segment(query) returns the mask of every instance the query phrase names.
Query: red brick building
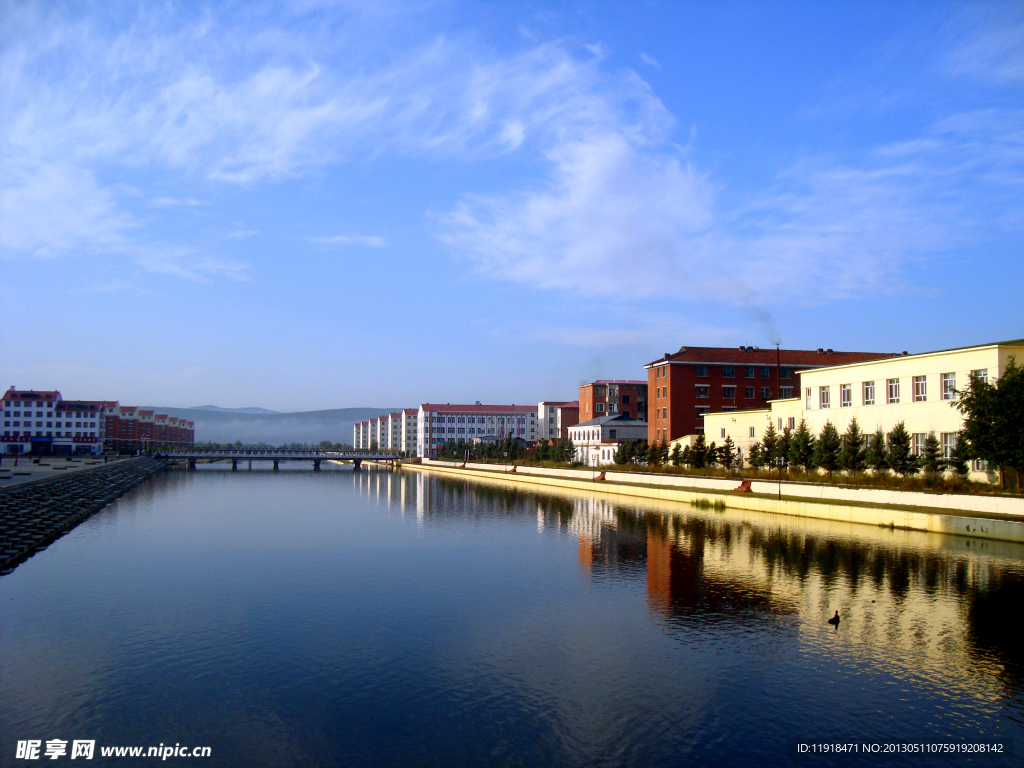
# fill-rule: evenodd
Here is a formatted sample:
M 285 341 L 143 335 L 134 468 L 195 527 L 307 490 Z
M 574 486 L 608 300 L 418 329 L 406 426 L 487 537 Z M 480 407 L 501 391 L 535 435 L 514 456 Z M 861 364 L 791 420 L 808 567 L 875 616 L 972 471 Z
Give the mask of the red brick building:
M 578 421 L 583 422 L 606 415 L 628 414 L 631 420 L 647 420 L 648 383 L 644 381 L 624 380 L 599 380 L 579 387 L 579 402 Z
M 649 442 L 666 441 L 703 432 L 703 414 L 711 412 L 765 408 L 769 400 L 799 396 L 800 371 L 810 369 L 891 357 L 893 353 L 835 352 L 831 349 L 805 350 L 762 349 L 743 346 L 735 348 L 684 347 L 646 365 L 651 409 L 648 434 Z

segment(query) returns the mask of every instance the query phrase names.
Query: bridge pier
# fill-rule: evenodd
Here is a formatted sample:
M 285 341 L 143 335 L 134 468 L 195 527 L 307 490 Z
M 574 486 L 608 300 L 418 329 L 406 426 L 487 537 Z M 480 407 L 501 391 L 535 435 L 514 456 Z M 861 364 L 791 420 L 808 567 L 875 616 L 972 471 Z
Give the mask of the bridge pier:
M 357 460 L 359 459 L 353 461 L 354 467 L 354 471 L 357 472 L 361 471 L 361 460 Z
M 187 462 L 187 466 L 188 470 L 196 470 L 196 460 L 190 458 Z
M 232 459 L 232 471 L 237 471 L 237 459 Z
M 313 462 L 313 470 L 316 471 L 321 471 L 321 460 L 317 459 L 316 458 Z
M 248 464 L 248 470 L 251 471 L 252 469 L 252 461 L 253 460 L 249 459 Z
M 275 459 L 273 462 L 273 470 L 278 472 L 279 468 L 279 460 Z

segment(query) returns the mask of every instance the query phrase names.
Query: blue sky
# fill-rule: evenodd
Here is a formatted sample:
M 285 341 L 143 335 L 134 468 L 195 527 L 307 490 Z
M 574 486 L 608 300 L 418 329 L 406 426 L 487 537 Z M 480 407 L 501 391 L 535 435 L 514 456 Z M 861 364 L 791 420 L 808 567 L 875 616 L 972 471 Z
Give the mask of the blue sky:
M 918 351 L 1024 336 L 1024 13 L 1019 3 L 459 3 L 319 2 L 290 3 L 4 3 L 0 8 L 0 368 L 4 385 L 64 391 L 64 396 L 183 406 L 207 403 L 291 410 L 467 401 L 518 402 L 572 398 L 583 380 L 643 376 L 642 364 L 682 345 L 782 344 L 794 348 Z

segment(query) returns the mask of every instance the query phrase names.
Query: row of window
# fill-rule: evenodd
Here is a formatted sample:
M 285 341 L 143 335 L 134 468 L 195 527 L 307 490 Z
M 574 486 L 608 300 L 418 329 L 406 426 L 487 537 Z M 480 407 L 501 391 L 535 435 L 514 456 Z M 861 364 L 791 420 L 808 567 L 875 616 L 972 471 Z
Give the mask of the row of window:
M 74 436 L 69 430 L 66 434 L 62 435 L 61 431 L 54 432 L 46 430 L 45 437 L 63 437 L 67 438 L 74 437 L 87 437 L 96 438 L 96 433 L 91 431 L 87 432 L 78 431 L 74 432 Z M 12 436 L 17 437 L 21 436 L 21 430 L 4 430 L 4 436 Z M 24 436 L 32 436 L 32 430 L 24 430 Z M 44 437 L 43 432 L 40 430 L 35 432 L 35 436 L 40 437 Z
M 437 416 L 435 417 L 428 417 L 428 421 L 432 421 L 436 423 L 460 424 L 465 423 L 471 424 L 476 423 L 483 424 L 487 423 L 491 424 L 495 424 L 495 417 L 475 417 L 469 416 L 449 417 Z M 501 424 L 508 423 L 526 424 L 526 417 L 508 417 L 497 417 L 497 423 Z
M 928 398 L 928 376 L 911 376 L 911 397 L 913 402 L 926 402 Z M 956 373 L 943 373 L 940 377 L 940 399 L 950 401 L 956 399 Z M 901 378 L 885 379 L 885 404 L 899 404 L 901 400 Z M 876 404 L 876 383 L 872 381 L 861 382 L 861 405 L 867 406 Z M 839 384 L 839 407 L 853 407 L 853 384 Z M 820 386 L 818 390 L 818 408 L 827 409 L 832 405 L 832 386 Z M 811 410 L 813 399 L 812 388 L 808 387 L 805 391 L 805 407 Z M 971 377 L 987 381 L 987 368 L 970 372 Z
M 69 428 L 73 426 L 80 428 L 96 428 L 96 422 L 70 422 L 63 423 L 59 421 L 57 422 L 48 421 L 44 423 L 46 427 L 51 427 L 55 426 L 59 428 L 65 426 Z M 22 426 L 21 421 L 16 420 L 14 421 L 5 421 L 4 426 L 12 426 L 17 427 Z M 36 427 L 42 427 L 44 422 L 38 421 L 34 423 Z M 32 422 L 26 420 L 23 426 L 32 427 Z

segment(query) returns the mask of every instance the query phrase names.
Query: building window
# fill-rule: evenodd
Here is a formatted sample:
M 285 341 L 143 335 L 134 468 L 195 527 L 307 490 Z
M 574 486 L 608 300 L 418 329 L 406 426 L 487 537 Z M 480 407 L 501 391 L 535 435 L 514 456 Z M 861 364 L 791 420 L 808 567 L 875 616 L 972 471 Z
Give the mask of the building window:
M 852 407 L 852 388 L 851 384 L 842 384 L 840 387 L 840 407 Z
M 696 377 L 708 377 L 709 373 L 707 365 L 696 365 Z
M 704 417 L 708 412 L 710 407 L 704 406 L 697 406 L 696 410 L 697 412 L 697 418 L 702 421 Z
M 912 451 L 914 455 L 919 456 L 923 455 L 925 448 L 925 442 L 927 438 L 927 433 L 914 433 L 912 436 Z
M 771 377 L 771 371 L 770 367 L 761 367 L 760 374 L 761 378 L 767 379 Z
M 988 373 L 987 369 L 980 369 L 971 371 L 971 378 L 978 379 L 985 383 L 989 382 L 988 381 Z
M 988 461 L 980 459 L 976 459 L 972 461 L 972 468 L 976 471 L 987 471 L 988 467 Z M 17 435 L 17 432 L 14 434 Z
M 830 387 L 824 386 L 819 388 L 819 407 L 822 409 L 826 409 L 830 408 Z
M 783 399 L 793 398 L 793 387 L 780 387 L 780 397 Z
M 663 407 L 662 410 L 662 416 L 667 419 L 667 407 Z
M 745 398 L 751 400 L 755 398 L 755 387 L 745 387 Z
M 605 409 L 605 404 L 603 403 L 596 403 L 595 406 L 595 412 L 599 413 L 603 413 Z
M 723 399 L 735 399 L 736 386 L 723 386 Z
M 782 417 L 778 417 L 777 422 L 777 430 L 781 431 L 783 428 L 783 422 Z
M 887 403 L 892 404 L 898 404 L 900 401 L 900 380 L 896 378 L 894 379 L 887 379 Z
M 622 402 L 627 405 L 630 404 L 630 396 L 628 395 L 623 395 L 622 398 Z
M 913 398 L 913 402 L 923 402 L 927 400 L 927 380 L 926 376 L 915 376 L 912 378 Z
M 941 440 L 943 457 L 947 459 L 951 458 L 955 449 L 957 438 L 957 433 L 941 433 Z
M 788 417 L 788 426 L 790 430 L 791 430 L 795 429 L 796 425 L 795 421 L 795 417 Z
M 735 370 L 734 366 L 723 366 L 722 371 L 722 376 L 725 378 L 735 378 Z
M 701 385 L 696 385 L 696 398 L 709 398 L 709 386 Z
M 805 390 L 805 409 L 810 410 L 812 407 L 812 389 L 808 386 Z
M 941 378 L 942 392 L 941 396 L 943 400 L 951 400 L 955 399 L 956 393 L 956 382 L 955 373 L 942 373 Z
M 760 394 L 761 398 L 766 400 L 771 398 L 771 391 L 770 387 L 761 387 Z
M 745 378 L 755 378 L 756 376 L 755 367 L 751 366 L 747 366 L 745 372 Z
M 863 383 L 862 388 L 862 404 L 866 406 L 875 404 L 875 381 L 868 381 Z
M 726 428 L 721 428 L 720 433 L 721 438 L 723 438 L 723 440 L 726 436 Z
M 723 406 L 722 409 L 723 412 L 728 412 L 735 411 L 737 410 L 736 406 Z
M 618 404 L 616 403 L 612 403 L 610 404 L 609 405 L 609 412 L 612 413 L 618 413 Z
M 755 427 L 752 426 L 748 428 L 748 437 L 750 438 L 754 438 L 755 436 Z
M 605 387 L 601 386 L 595 386 L 594 393 L 596 397 L 605 397 Z
M 792 369 L 788 367 L 780 367 L 780 378 L 785 380 L 792 379 Z

